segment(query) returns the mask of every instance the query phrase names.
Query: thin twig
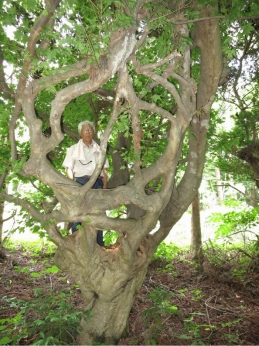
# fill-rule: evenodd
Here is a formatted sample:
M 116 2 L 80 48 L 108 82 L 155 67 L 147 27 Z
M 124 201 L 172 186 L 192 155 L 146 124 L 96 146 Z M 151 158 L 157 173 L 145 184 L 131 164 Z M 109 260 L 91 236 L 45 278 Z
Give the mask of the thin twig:
M 214 186 L 229 187 L 230 187 L 236 190 L 240 193 L 245 197 L 249 199 L 250 199 L 250 197 L 237 188 L 233 186 L 230 184 L 215 184 Z M 256 199 L 254 198 L 255 201 L 259 201 L 259 199 Z

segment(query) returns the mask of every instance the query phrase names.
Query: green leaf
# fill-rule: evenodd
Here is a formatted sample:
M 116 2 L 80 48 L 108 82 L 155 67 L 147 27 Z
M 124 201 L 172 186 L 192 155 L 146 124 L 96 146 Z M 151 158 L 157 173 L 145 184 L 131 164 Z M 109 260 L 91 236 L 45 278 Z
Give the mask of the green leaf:
M 255 29 L 250 23 L 246 23 L 243 27 L 243 31 L 246 36 L 248 36 L 251 32 L 255 31 Z
M 161 99 L 160 95 L 156 94 L 152 96 L 152 99 L 155 103 L 156 102 Z
M 183 334 L 178 337 L 181 339 L 186 339 L 186 340 L 190 339 L 190 337 L 184 334 Z
M 47 273 L 51 273 L 55 274 L 59 272 L 59 268 L 57 266 L 53 266 L 41 272 Z
M 9 343 L 10 343 L 11 339 L 9 337 L 5 337 L 1 339 L 0 340 L 0 345 L 5 345 Z

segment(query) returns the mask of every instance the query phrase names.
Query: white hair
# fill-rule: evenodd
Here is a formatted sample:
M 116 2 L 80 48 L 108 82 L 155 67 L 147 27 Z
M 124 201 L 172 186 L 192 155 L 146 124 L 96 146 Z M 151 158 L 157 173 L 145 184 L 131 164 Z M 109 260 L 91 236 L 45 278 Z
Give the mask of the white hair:
M 90 121 L 86 120 L 81 122 L 78 124 L 78 131 L 81 136 L 81 131 L 83 126 L 86 125 L 88 125 L 92 127 L 94 133 L 95 135 L 95 125 Z

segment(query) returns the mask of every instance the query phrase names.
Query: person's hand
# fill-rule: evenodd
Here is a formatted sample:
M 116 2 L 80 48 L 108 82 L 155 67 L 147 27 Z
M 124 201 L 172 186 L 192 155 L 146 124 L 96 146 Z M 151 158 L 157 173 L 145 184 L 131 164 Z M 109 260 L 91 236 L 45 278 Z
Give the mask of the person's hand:
M 66 168 L 66 174 L 69 179 L 73 180 L 73 173 L 72 169 L 68 168 Z

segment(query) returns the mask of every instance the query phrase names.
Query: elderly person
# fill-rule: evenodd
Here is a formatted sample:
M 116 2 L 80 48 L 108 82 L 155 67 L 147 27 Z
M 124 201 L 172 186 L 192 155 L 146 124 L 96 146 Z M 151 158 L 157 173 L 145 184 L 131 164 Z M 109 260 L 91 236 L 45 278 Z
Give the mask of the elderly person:
M 100 147 L 93 139 L 95 132 L 95 127 L 93 123 L 87 120 L 79 123 L 78 126 L 78 131 L 81 137 L 81 138 L 77 144 L 73 145 L 67 149 L 67 153 L 64 161 L 62 165 L 66 168 L 66 173 L 68 178 L 74 180 L 82 185 L 86 184 L 89 180 L 94 171 L 99 153 L 100 153 Z M 91 188 L 96 189 L 107 188 L 107 173 L 106 169 L 109 165 L 107 158 L 104 166 L 100 175 Z M 97 243 L 102 246 L 104 245 L 103 238 L 103 232 L 98 230 L 97 239 Z M 77 232 L 77 226 L 82 223 L 77 222 L 72 223 L 72 233 Z

